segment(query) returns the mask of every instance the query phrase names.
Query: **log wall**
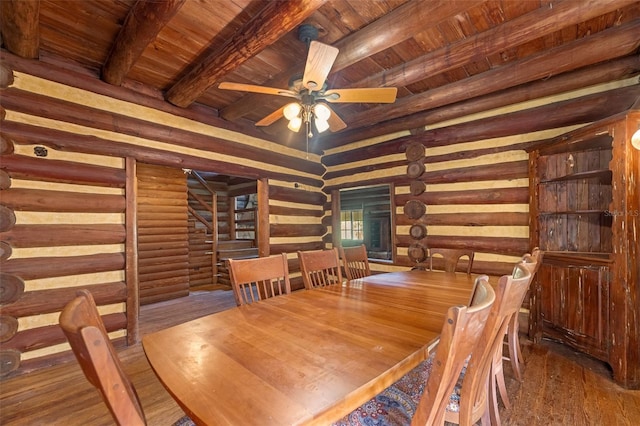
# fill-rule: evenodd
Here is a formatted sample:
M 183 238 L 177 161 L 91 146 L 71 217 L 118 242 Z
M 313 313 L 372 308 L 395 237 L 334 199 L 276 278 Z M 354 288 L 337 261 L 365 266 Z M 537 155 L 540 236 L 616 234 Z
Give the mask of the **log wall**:
M 77 289 L 86 288 L 93 293 L 111 337 L 117 340 L 124 336 L 128 324 L 124 313 L 127 291 L 124 277 L 126 232 L 124 219 L 125 203 L 125 174 L 123 160 L 100 156 L 60 152 L 49 150 L 45 154 L 41 146 L 26 144 L 17 146 L 9 136 L 3 136 L 6 145 L 0 160 L 1 170 L 7 177 L 0 191 L 0 208 L 6 214 L 0 230 L 0 241 L 9 253 L 1 262 L 2 278 L 0 282 L 0 315 L 2 340 L 0 376 L 39 367 L 44 356 L 58 351 L 67 341 L 57 324 L 57 317 L 66 303 L 73 298 Z
M 124 164 L 136 164 L 144 175 L 144 163 L 155 165 L 183 175 L 182 168 L 255 179 L 275 180 L 288 189 L 298 183 L 317 192 L 321 188 L 324 169 L 317 155 L 302 153 L 268 141 L 213 127 L 202 106 L 193 110 L 167 107 L 166 103 L 108 85 L 67 70 L 55 70 L 0 52 L 4 64 L 11 67 L 15 77 L 11 86 L 3 90 L 0 97 L 2 157 L 0 162 L 0 250 L 1 281 L 0 318 L 2 331 L 1 378 L 19 374 L 71 357 L 69 347 L 57 323 L 60 310 L 74 296 L 76 288 L 87 287 L 93 292 L 115 344 L 122 345 L 137 340 L 137 305 L 127 312 L 127 301 L 131 302 L 131 291 L 137 291 L 137 273 L 141 277 L 143 299 L 156 300 L 156 284 L 173 280 L 178 293 L 187 294 L 189 282 L 188 267 L 179 278 L 174 271 L 159 270 L 158 256 L 174 259 L 189 252 L 186 237 L 169 249 L 164 242 L 151 242 L 141 251 L 139 272 L 127 275 L 127 230 L 125 219 L 137 196 L 140 208 L 155 197 L 144 195 L 160 188 L 151 180 L 135 189 L 142 192 L 128 199 L 125 193 L 127 174 Z M 172 227 L 176 219 L 171 213 L 156 214 L 167 206 L 154 205 L 147 217 L 138 216 L 140 234 L 132 232 L 129 237 L 143 240 L 166 233 L 153 225 Z M 280 198 L 285 202 L 311 205 L 316 201 L 301 190 Z M 160 187 L 169 189 L 174 201 L 181 190 L 186 198 L 186 183 L 178 190 L 176 182 L 161 182 Z M 306 235 L 310 246 L 319 246 L 324 232 L 322 228 L 313 228 L 317 235 Z M 228 196 L 218 197 L 218 214 L 228 214 Z M 282 224 L 295 220 L 295 209 L 280 215 Z M 229 227 L 220 231 L 228 237 Z M 163 180 L 171 172 L 162 171 Z M 38 156 L 46 150 L 47 157 Z
M 328 168 L 328 187 L 371 185 L 383 183 L 394 183 L 393 201 L 395 205 L 395 265 L 413 266 L 418 260 L 409 256 L 409 247 L 417 245 L 426 249 L 430 247 L 471 248 L 476 252 L 473 268 L 474 273 L 497 275 L 508 273 L 519 256 L 528 251 L 528 184 L 527 153 L 517 146 L 524 141 L 521 136 L 488 140 L 443 147 L 427 147 L 424 158 L 420 160 L 426 170 L 418 177 L 408 176 L 409 162 L 404 152 L 409 143 L 422 143 L 423 135 L 408 135 L 386 142 L 397 146 L 397 155 L 378 155 L 375 149 L 368 148 L 372 156 L 365 160 L 372 171 L 362 171 L 341 164 Z M 426 205 L 426 213 L 418 217 L 412 216 L 408 203 L 418 201 Z M 414 223 L 426 226 L 426 236 L 417 240 L 410 235 L 409 230 Z M 410 187 L 412 181 L 425 182 L 425 191 L 418 195 L 411 194 Z M 496 152 L 483 155 L 482 150 L 490 147 Z M 541 135 L 528 135 L 525 140 L 537 140 Z
M 325 214 L 323 207 L 328 197 L 318 188 L 296 182 L 292 183 L 273 180 L 269 180 L 269 242 L 270 254 L 287 253 L 292 289 L 299 289 L 304 287 L 300 273 L 297 251 L 314 250 L 327 248 L 323 241 L 323 237 L 327 232 L 327 228 L 322 222 L 322 218 Z
M 470 248 L 476 252 L 472 271 L 479 274 L 500 275 L 509 273 L 521 255 L 529 250 L 529 202 L 528 155 L 525 148 L 545 139 L 586 124 L 598 116 L 579 112 L 586 110 L 601 97 L 600 92 L 618 88 L 609 92 L 614 96 L 639 96 L 637 77 L 531 102 L 525 102 L 447 122 L 435 122 L 426 127 L 398 133 L 385 137 L 359 141 L 329 150 L 321 161 L 327 166 L 323 191 L 329 194 L 340 188 L 385 184 L 393 184 L 395 191 L 392 200 L 395 204 L 395 249 L 393 266 L 411 266 L 416 264 L 408 248 L 418 246 L 425 249 L 431 247 Z M 420 202 L 426 206 L 426 213 L 416 218 L 407 213 L 407 202 Z M 414 223 L 426 226 L 426 236 L 417 240 L 410 235 L 409 230 Z M 416 145 L 424 146 L 424 156 L 418 160 L 411 158 L 406 148 Z M 411 190 L 411 182 L 424 182 L 424 192 L 415 195 Z M 324 242 L 336 242 L 335 237 L 329 229 Z M 390 270 L 389 265 L 373 265 L 373 269 Z M 325 223 L 331 226 L 331 220 L 325 216 Z M 547 120 L 532 117 L 554 117 Z M 331 203 L 325 207 L 330 212 Z

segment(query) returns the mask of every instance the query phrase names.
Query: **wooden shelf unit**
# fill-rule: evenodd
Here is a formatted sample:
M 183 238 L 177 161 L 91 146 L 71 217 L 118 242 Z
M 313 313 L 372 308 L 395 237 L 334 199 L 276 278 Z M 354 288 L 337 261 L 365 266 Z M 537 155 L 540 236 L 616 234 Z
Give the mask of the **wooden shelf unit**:
M 637 187 L 640 182 L 640 155 L 629 140 L 640 124 L 640 111 L 632 110 L 538 144 L 530 154 L 530 238 L 532 247 L 539 246 L 544 252 L 543 262 L 530 293 L 529 333 L 535 342 L 544 337 L 557 340 L 608 363 L 612 367 L 614 380 L 626 388 L 640 388 L 640 270 L 640 244 L 637 235 L 640 230 L 640 192 Z

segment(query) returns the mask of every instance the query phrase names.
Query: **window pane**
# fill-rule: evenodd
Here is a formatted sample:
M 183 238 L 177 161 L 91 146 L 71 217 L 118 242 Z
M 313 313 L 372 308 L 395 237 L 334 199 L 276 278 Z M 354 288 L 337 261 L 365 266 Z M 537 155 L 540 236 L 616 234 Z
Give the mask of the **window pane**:
M 341 240 L 362 240 L 364 235 L 363 230 L 363 210 L 343 210 L 341 213 Z

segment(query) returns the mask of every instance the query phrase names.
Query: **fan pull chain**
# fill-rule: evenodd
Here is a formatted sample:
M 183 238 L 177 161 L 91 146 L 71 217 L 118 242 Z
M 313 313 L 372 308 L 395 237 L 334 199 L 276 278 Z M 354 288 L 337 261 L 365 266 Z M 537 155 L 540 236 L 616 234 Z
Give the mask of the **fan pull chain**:
M 306 120 L 306 159 L 308 159 L 309 147 L 309 138 L 312 136 L 310 128 L 310 124 L 309 120 Z

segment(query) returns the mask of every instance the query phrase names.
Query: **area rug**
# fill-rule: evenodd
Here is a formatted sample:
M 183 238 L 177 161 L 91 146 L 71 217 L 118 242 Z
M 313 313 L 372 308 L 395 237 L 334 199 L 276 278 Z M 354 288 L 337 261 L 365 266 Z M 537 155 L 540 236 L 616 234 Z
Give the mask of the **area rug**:
M 392 385 L 332 425 L 336 426 L 406 426 L 410 425 L 430 374 L 435 353 L 428 358 Z M 458 412 L 459 408 L 461 381 L 467 368 L 463 368 L 461 375 L 450 397 L 447 411 Z

